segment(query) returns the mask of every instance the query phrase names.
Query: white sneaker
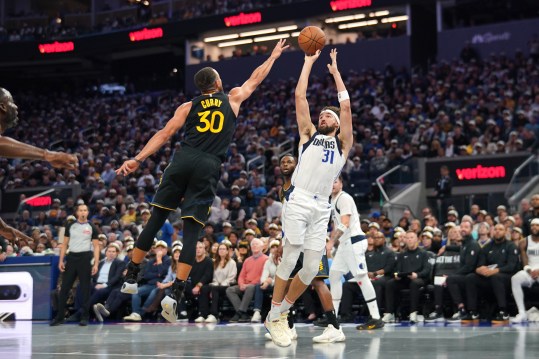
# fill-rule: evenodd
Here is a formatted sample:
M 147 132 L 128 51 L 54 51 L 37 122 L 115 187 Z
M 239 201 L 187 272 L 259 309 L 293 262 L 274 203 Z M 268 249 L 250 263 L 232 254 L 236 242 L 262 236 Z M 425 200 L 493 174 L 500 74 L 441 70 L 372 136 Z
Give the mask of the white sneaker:
M 298 337 L 297 332 L 295 327 L 292 327 L 294 328 L 288 330 L 289 335 L 291 340 L 297 340 Z M 264 337 L 268 340 L 272 340 L 272 338 L 270 334 L 269 333 L 265 333 Z
M 394 323 L 395 321 L 395 317 L 393 313 L 385 313 L 382 319 L 385 323 Z
M 201 316 L 197 317 L 194 321 L 196 323 L 203 323 L 205 322 L 205 318 Z
M 527 322 L 527 316 L 528 315 L 519 313 L 514 317 L 510 318 L 510 322 L 513 323 L 520 323 Z
M 217 319 L 214 315 L 210 314 L 205 320 L 205 323 L 217 323 Z
M 415 311 L 410 313 L 409 318 L 410 323 L 416 323 L 418 322 L 418 318 L 417 311 Z
M 290 346 L 292 342 L 291 342 L 288 325 L 286 318 L 287 314 L 284 317 L 284 322 L 283 319 L 283 314 L 286 314 L 282 312 L 279 319 L 271 321 L 265 320 L 264 325 L 271 337 L 273 342 L 277 345 L 281 347 L 286 347 Z
M 342 327 L 339 327 L 339 329 L 334 328 L 332 324 L 328 324 L 328 326 L 327 326 L 322 334 L 313 338 L 313 342 L 318 343 L 332 343 L 345 341 L 345 336 L 342 330 Z
M 256 310 L 253 315 L 251 319 L 251 322 L 256 323 L 260 323 L 262 318 L 261 317 L 260 311 Z
M 175 323 L 177 320 L 177 301 L 171 297 L 169 296 L 165 296 L 165 297 L 161 302 L 162 310 L 161 314 L 167 321 L 171 323 Z
M 121 288 L 121 292 L 127 294 L 137 294 L 138 292 L 138 284 L 136 283 L 132 283 L 124 282 Z
M 134 312 L 129 315 L 130 316 L 125 316 L 123 319 L 126 321 L 131 321 L 138 322 L 142 320 L 141 316 L 138 313 Z
M 96 316 L 96 318 L 99 322 L 103 322 L 104 321 L 103 317 L 108 317 L 110 314 L 110 312 L 106 309 L 104 305 L 100 303 L 98 303 L 93 306 L 93 310 Z

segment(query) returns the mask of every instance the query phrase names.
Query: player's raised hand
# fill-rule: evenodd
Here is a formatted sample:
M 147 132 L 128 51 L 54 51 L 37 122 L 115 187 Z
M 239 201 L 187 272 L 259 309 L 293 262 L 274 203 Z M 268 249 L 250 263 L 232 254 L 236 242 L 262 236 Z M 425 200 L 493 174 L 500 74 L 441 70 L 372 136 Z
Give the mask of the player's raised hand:
M 115 171 L 117 175 L 121 175 L 126 176 L 133 172 L 137 170 L 139 166 L 139 162 L 133 159 L 129 159 L 124 162 L 120 168 Z
M 327 65 L 328 69 L 331 74 L 334 74 L 338 72 L 337 61 L 337 51 L 335 47 L 334 49 L 332 49 L 330 53 L 330 57 L 332 61 L 331 64 L 329 64 Z
M 286 45 L 285 47 L 286 39 L 282 39 L 280 40 L 279 40 L 272 52 L 271 56 L 270 57 L 275 59 L 279 58 L 283 51 L 289 47 L 289 45 Z
M 75 169 L 78 165 L 78 160 L 76 156 L 72 154 L 68 154 L 63 152 L 50 151 L 46 151 L 44 158 L 47 161 L 55 168 L 70 169 Z
M 308 63 L 313 63 L 317 60 L 321 53 L 321 50 L 317 50 L 315 54 L 308 56 L 310 55 L 305 55 L 305 62 Z

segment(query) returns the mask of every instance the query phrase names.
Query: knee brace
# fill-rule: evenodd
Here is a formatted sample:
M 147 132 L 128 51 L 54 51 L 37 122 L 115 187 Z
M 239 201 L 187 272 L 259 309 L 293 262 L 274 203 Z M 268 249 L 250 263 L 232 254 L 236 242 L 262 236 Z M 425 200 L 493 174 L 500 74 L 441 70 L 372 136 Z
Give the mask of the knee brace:
M 287 243 L 283 246 L 283 254 L 281 259 L 281 263 L 277 267 L 276 275 L 281 279 L 288 280 L 290 275 L 294 269 L 301 253 L 302 246 L 298 245 L 294 245 Z
M 317 274 L 319 270 L 319 266 L 323 253 L 322 251 L 305 250 L 304 252 L 303 267 L 298 273 L 299 278 L 305 285 L 309 285 Z

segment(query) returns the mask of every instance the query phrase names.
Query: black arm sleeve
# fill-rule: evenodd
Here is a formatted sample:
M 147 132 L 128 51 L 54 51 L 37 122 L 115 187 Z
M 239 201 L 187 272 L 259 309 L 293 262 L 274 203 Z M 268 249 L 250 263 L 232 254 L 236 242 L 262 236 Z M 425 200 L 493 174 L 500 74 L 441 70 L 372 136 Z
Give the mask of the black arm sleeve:
M 394 276 L 393 275 L 395 267 L 395 257 L 394 253 L 390 252 L 391 253 L 384 253 L 385 259 L 385 264 L 383 268 L 384 272 L 384 275 Z
M 478 262 L 478 258 L 481 252 L 479 245 L 475 241 L 469 244 L 465 254 L 464 262 L 458 269 L 455 274 L 465 275 L 474 272 L 477 267 Z
M 516 246 L 513 242 L 508 242 L 506 246 L 507 260 L 506 264 L 503 266 L 499 267 L 499 269 L 500 273 L 504 273 L 511 274 L 515 273 L 518 265 L 518 250 Z
M 421 257 L 422 263 L 422 267 L 421 271 L 417 274 L 419 278 L 422 278 L 427 280 L 431 279 L 429 278 L 431 271 L 431 265 L 429 261 L 429 257 L 427 253 L 426 252 L 422 252 L 422 259 Z

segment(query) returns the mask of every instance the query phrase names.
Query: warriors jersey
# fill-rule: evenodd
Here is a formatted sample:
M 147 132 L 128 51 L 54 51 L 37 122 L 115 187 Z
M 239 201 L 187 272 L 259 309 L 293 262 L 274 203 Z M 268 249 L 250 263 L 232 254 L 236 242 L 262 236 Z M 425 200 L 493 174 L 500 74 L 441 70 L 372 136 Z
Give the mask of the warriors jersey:
M 526 251 L 528 259 L 528 265 L 534 270 L 539 269 L 539 242 L 534 242 L 531 235 L 526 238 L 527 242 L 526 247 Z
M 361 228 L 359 214 L 357 208 L 353 199 L 347 192 L 342 191 L 331 201 L 332 206 L 333 220 L 336 227 L 341 223 L 341 216 L 346 215 L 350 215 L 350 219 L 348 229 L 342 236 L 342 240 L 348 239 L 348 238 L 360 235 L 365 235 Z
M 224 160 L 235 130 L 236 121 L 236 117 L 230 105 L 228 96 L 222 92 L 218 92 L 212 94 L 199 96 L 193 99 L 191 109 L 186 119 L 185 128 L 185 145 L 216 156 Z
M 292 184 L 293 186 L 323 197 L 329 198 L 332 188 L 333 183 L 338 176 L 345 162 L 342 151 L 339 139 L 333 136 L 320 135 L 317 131 L 300 149 L 300 153 L 297 165 L 292 177 Z

